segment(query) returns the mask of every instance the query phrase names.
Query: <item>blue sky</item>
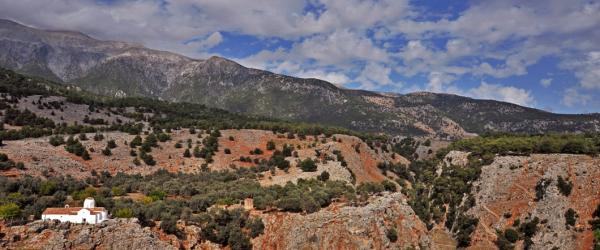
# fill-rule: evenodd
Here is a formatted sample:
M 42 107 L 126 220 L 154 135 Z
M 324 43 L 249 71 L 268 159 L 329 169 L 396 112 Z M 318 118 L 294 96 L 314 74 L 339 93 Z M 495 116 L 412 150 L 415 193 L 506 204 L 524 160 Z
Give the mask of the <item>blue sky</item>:
M 227 57 L 247 66 L 300 77 L 320 78 L 344 87 L 402 93 L 418 91 L 444 92 L 480 98 L 506 101 L 560 113 L 600 112 L 600 3 L 596 1 L 571 1 L 557 0 L 521 1 L 499 0 L 456 1 L 434 0 L 417 1 L 403 0 L 290 0 L 286 1 L 272 0 L 153 0 L 137 1 L 115 0 L 55 0 L 51 2 L 36 0 L 0 0 L 0 16 L 39 28 L 78 30 L 100 39 L 118 40 L 142 43 L 151 48 L 172 51 L 196 58 L 204 58 L 214 55 Z

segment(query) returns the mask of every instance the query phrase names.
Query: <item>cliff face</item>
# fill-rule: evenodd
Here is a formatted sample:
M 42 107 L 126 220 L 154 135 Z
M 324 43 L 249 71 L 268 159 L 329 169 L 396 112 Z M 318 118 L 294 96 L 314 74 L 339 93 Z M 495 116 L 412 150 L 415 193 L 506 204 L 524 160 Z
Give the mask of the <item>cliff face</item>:
M 595 208 L 600 202 L 600 159 L 587 156 L 555 154 L 551 155 L 534 155 L 527 157 L 505 156 L 496 158 L 493 164 L 483 167 L 480 179 L 474 184 L 473 193 L 477 204 L 467 212 L 479 219 L 479 224 L 473 235 L 472 249 L 488 249 L 495 248 L 496 230 L 505 230 L 509 228 L 518 229 L 517 221 L 523 224 L 538 216 L 540 222 L 537 226 L 537 231 L 531 238 L 533 245 L 533 249 L 551 249 L 556 246 L 560 249 L 591 249 L 593 238 L 591 229 L 588 223 Z M 572 191 L 567 195 L 559 190 L 558 180 L 559 176 L 572 184 Z M 575 225 L 567 227 L 565 214 L 568 209 L 572 209 L 577 213 Z M 549 180 L 548 184 L 544 189 L 539 185 L 542 179 Z M 520 247 L 524 242 L 520 240 L 515 244 Z
M 400 193 L 391 193 L 376 198 L 366 206 L 360 207 L 353 207 L 345 206 L 341 207 L 333 206 L 315 213 L 306 215 L 285 213 L 270 213 L 262 215 L 266 227 L 264 234 L 254 239 L 253 243 L 254 249 L 395 249 L 420 248 L 437 249 L 425 226 L 418 218 Z M 391 228 L 396 228 L 398 240 L 393 242 L 385 235 Z
M 164 249 L 177 249 L 165 241 L 158 240 L 158 234 L 150 230 L 150 228 L 142 228 L 135 219 L 130 220 L 110 220 L 98 225 L 80 225 L 64 223 L 38 221 L 23 226 L 7 227 L 3 227 L 1 231 L 4 235 L 0 242 L 0 247 L 7 249 L 50 249 L 54 250 L 67 249 L 150 249 L 162 250 Z

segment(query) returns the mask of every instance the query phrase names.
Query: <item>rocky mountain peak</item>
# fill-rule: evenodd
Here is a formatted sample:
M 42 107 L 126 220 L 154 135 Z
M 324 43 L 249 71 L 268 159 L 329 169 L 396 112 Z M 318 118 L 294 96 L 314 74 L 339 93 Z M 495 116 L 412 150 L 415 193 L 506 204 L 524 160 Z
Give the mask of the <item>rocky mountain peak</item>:
M 446 138 L 463 136 L 461 132 L 448 134 L 448 130 L 478 133 L 489 131 L 518 132 L 579 132 L 600 130 L 600 118 L 596 115 L 560 115 L 502 102 L 472 99 L 455 95 L 420 92 L 404 95 L 340 88 L 324 80 L 297 78 L 245 67 L 231 60 L 222 57 L 214 56 L 205 60 L 195 59 L 169 52 L 150 49 L 134 43 L 99 40 L 78 32 L 40 30 L 3 19 L 0 23 L 0 66 L 26 74 L 77 85 L 83 89 L 102 95 L 113 96 L 144 96 L 179 102 L 193 102 L 230 111 L 289 120 L 320 123 L 371 132 L 386 132 L 395 134 L 430 135 Z

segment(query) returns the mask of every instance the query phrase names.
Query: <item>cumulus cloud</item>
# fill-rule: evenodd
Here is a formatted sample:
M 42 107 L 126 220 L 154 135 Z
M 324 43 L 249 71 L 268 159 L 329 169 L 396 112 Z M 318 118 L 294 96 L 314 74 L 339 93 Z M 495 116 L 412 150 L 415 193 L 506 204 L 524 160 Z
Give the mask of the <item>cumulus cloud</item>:
M 368 38 L 355 31 L 347 30 L 340 30 L 328 34 L 316 35 L 294 44 L 290 49 L 264 50 L 245 58 L 237 58 L 243 65 L 263 69 L 271 70 L 278 73 L 289 74 L 300 77 L 315 76 L 306 72 L 320 72 L 316 75 L 328 76 L 323 80 L 336 79 L 335 83 L 349 83 L 353 81 L 358 81 L 364 89 L 371 89 L 392 84 L 390 76 L 392 69 L 385 63 L 393 63 L 389 53 Z M 359 76 L 353 79 L 348 78 L 355 71 L 360 71 Z
M 581 58 L 577 58 L 566 61 L 561 65 L 564 68 L 571 69 L 575 71 L 575 75 L 580 81 L 580 86 L 587 89 L 600 89 L 600 50 L 598 51 L 591 51 Z
M 209 48 L 211 48 L 219 44 L 223 41 L 223 37 L 220 32 L 214 32 L 204 40 L 203 41 L 202 46 Z
M 307 39 L 294 45 L 289 54 L 296 59 L 306 59 L 315 60 L 320 63 L 331 65 L 338 65 L 350 63 L 357 61 L 363 60 L 367 61 L 384 62 L 389 60 L 388 53 L 383 49 L 375 45 L 372 40 L 362 34 L 348 30 L 340 30 L 324 35 L 318 35 Z
M 450 91 L 448 86 L 446 86 L 455 80 L 455 77 L 451 75 L 446 74 L 446 73 L 434 71 L 430 73 L 428 77 L 429 81 L 427 84 L 427 90 L 434 92 L 445 92 Z
M 588 94 L 584 94 L 580 92 L 577 88 L 569 88 L 564 91 L 564 94 L 561 102 L 566 106 L 568 107 L 572 107 L 577 105 L 581 105 L 585 106 L 586 105 L 592 100 L 592 96 Z
M 454 79 L 450 78 L 442 73 L 434 72 L 429 77 L 429 82 L 427 88 L 424 90 L 439 93 L 450 93 L 480 99 L 486 99 L 503 101 L 525 106 L 534 106 L 536 103 L 535 99 L 530 91 L 525 89 L 512 86 L 507 86 L 482 82 L 476 87 L 465 89 L 457 87 L 456 85 L 451 83 Z
M 384 66 L 386 65 L 371 62 L 367 64 L 361 73 L 357 80 L 362 83 L 361 88 L 366 89 L 376 89 L 381 86 L 393 84 L 393 80 L 390 77 L 391 72 L 391 68 Z
M 531 106 L 535 104 L 534 98 L 532 96 L 530 91 L 524 89 L 518 88 L 511 86 L 504 86 L 496 84 L 491 84 L 483 82 L 476 88 L 470 89 L 464 93 L 474 98 L 485 99 L 490 99 L 503 101 L 526 106 Z

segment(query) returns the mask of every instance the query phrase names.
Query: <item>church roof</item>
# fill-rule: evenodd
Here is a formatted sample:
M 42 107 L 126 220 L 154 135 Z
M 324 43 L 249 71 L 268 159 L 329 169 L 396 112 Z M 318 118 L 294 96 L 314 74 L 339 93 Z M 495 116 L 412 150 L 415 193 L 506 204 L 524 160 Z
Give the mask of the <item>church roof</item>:
M 62 208 L 46 208 L 42 214 L 45 215 L 77 215 L 77 214 L 80 210 L 85 209 L 89 210 L 91 213 L 95 215 L 100 213 L 106 211 L 103 207 L 88 208 L 78 207 L 66 207 Z

